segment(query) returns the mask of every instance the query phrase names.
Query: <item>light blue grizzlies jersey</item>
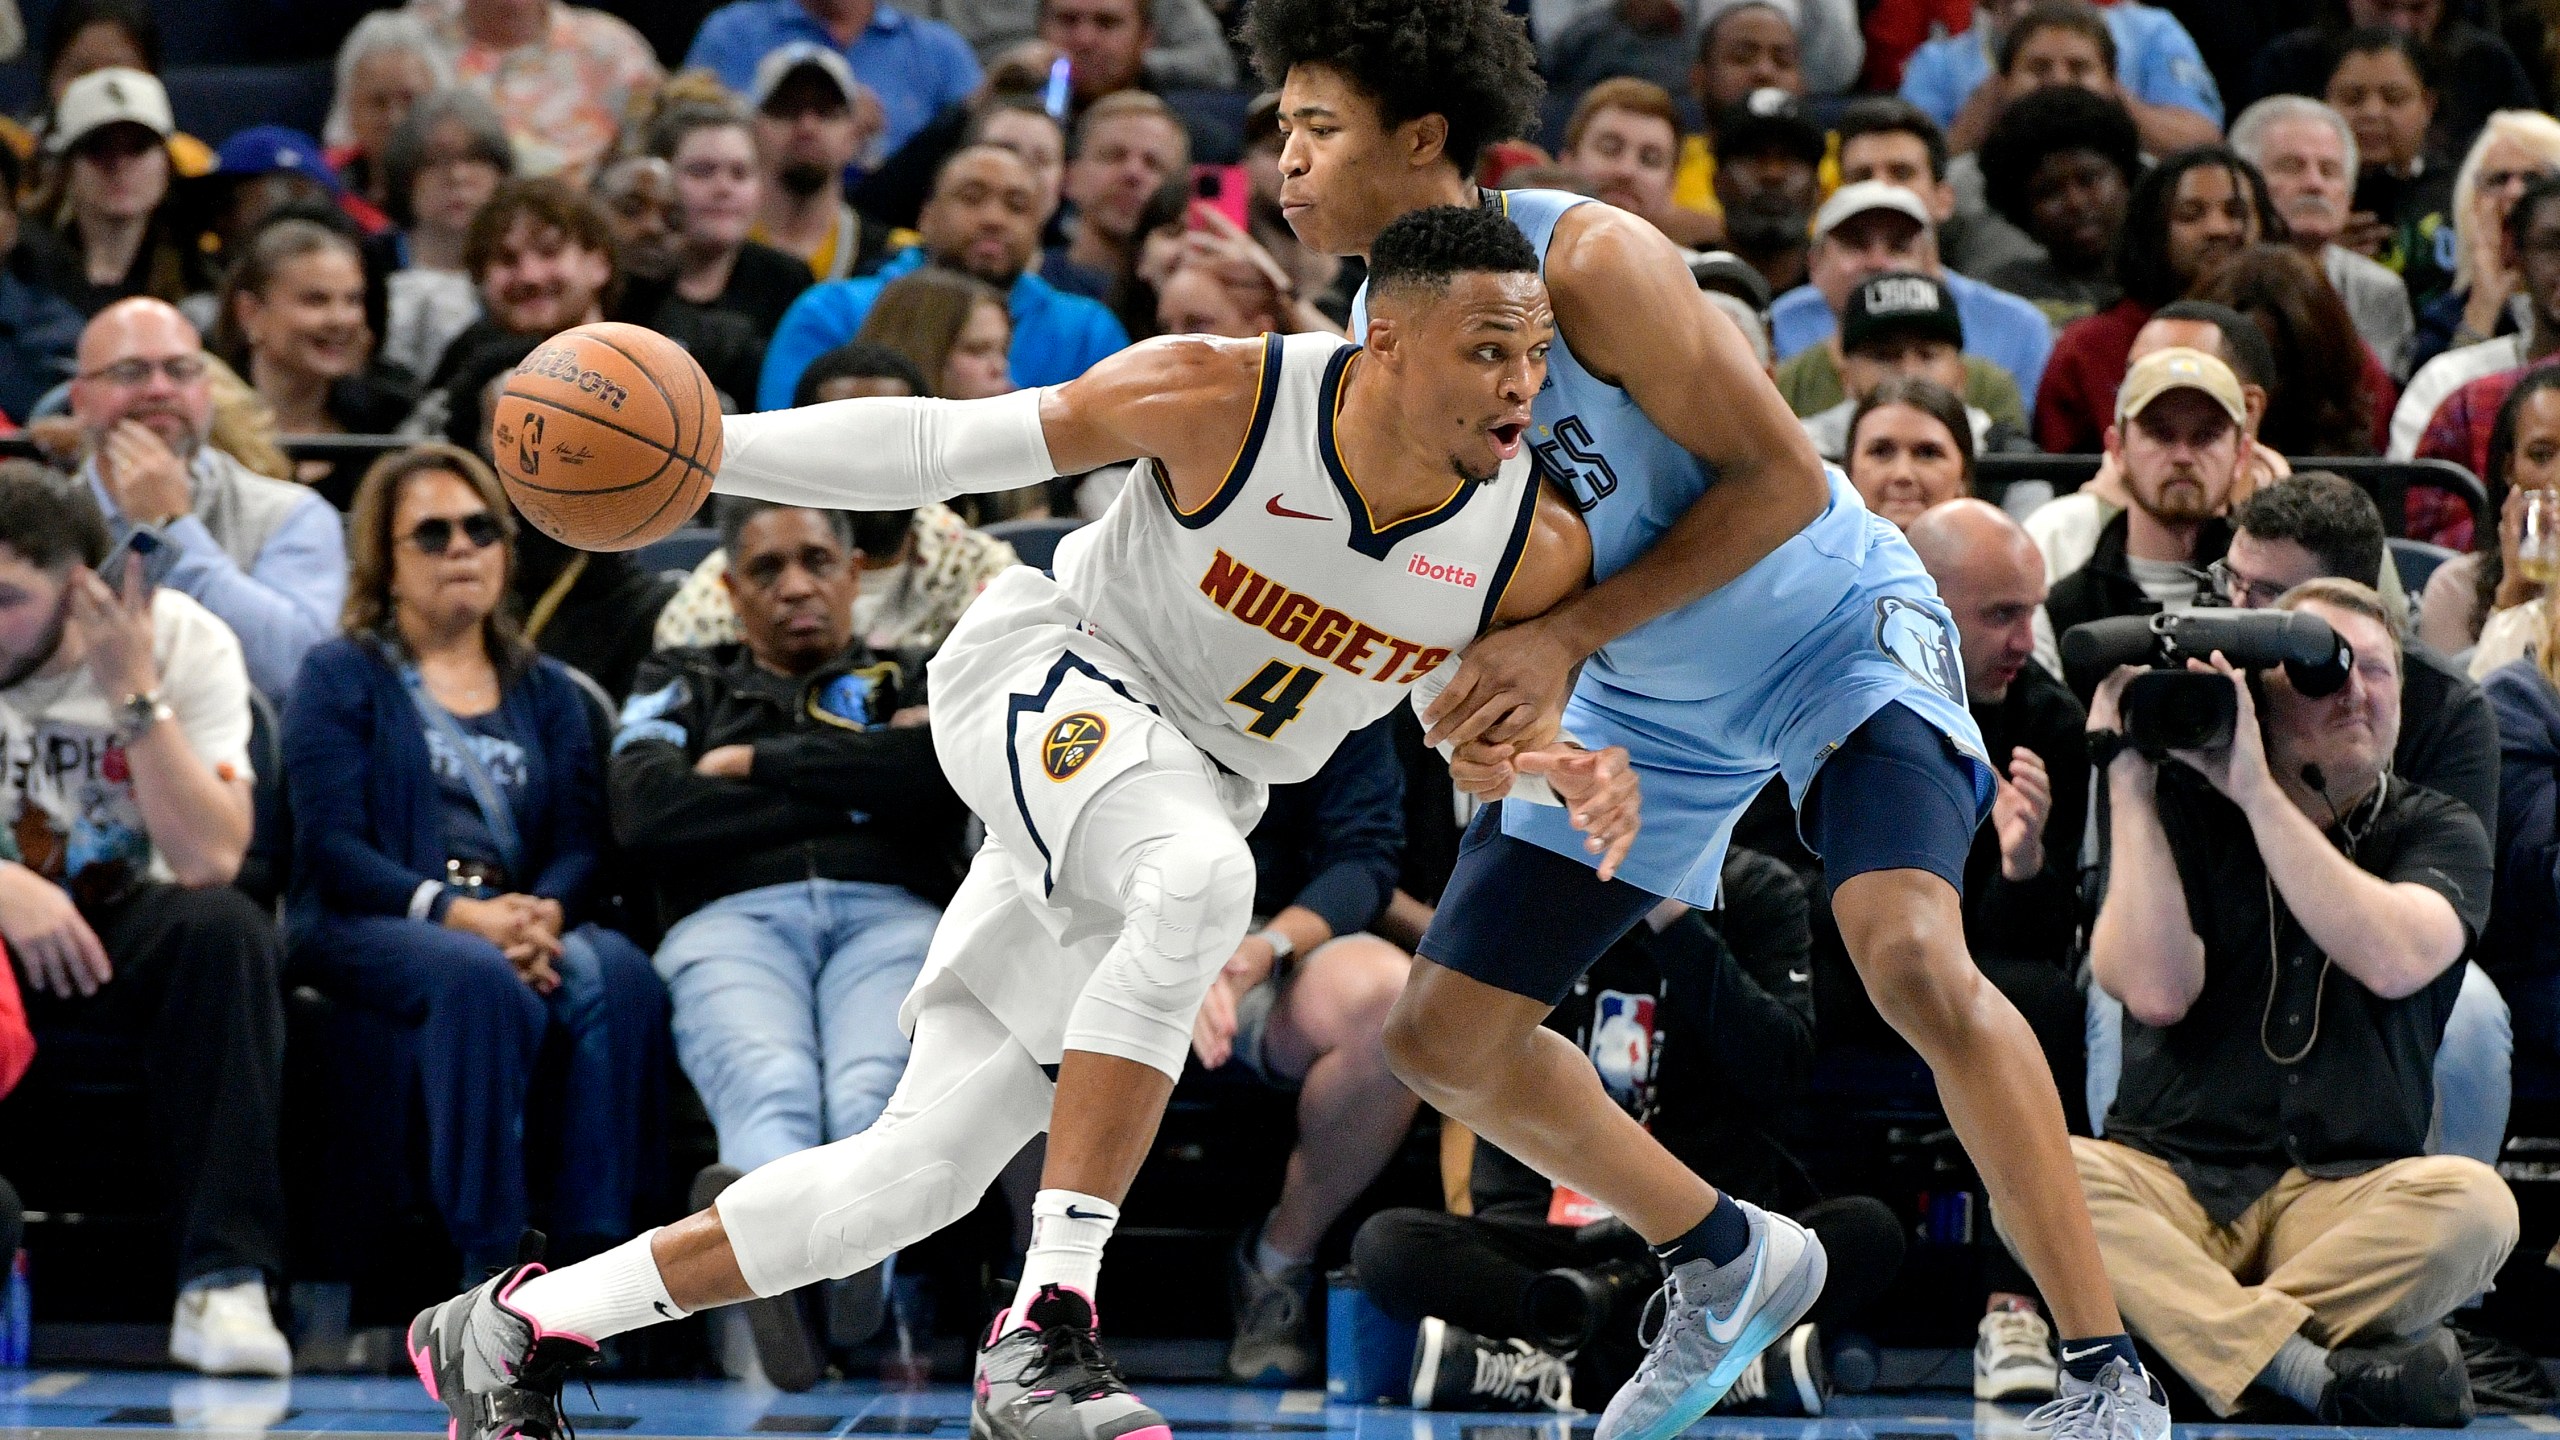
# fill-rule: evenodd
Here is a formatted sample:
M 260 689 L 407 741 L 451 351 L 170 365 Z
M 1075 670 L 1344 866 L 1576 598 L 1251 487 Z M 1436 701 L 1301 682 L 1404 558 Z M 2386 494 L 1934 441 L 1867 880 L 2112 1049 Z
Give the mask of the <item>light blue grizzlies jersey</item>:
M 1828 470 L 1830 501 L 1822 516 L 1729 584 L 1619 637 L 1589 660 L 1565 715 L 1566 728 L 1586 745 L 1625 744 L 1644 785 L 1645 827 L 1621 874 L 1644 889 L 1711 907 L 1732 824 L 1773 773 L 1783 772 L 1798 802 L 1822 759 L 1879 708 L 1900 700 L 1979 762 L 1983 743 L 1967 709 L 1955 628 L 1918 558 L 1891 524 L 1871 514 L 1837 468 Z M 1624 390 L 1592 374 L 1560 332 L 1532 410 L 1531 445 L 1547 476 L 1571 497 L 1590 531 L 1595 577 L 1604 581 L 1648 551 L 1716 479 L 1713 468 L 1662 431 Z M 1561 191 L 1521 190 L 1490 193 L 1544 258 L 1560 217 L 1588 198 Z M 1504 808 L 1504 831 L 1563 854 L 1590 859 L 1560 810 L 1515 804 Z M 1353 311 L 1353 335 L 1365 334 L 1365 290 Z M 1976 786 L 1986 804 L 1992 781 L 1986 765 Z M 1702 387 L 1694 403 L 1714 407 L 1719 397 Z

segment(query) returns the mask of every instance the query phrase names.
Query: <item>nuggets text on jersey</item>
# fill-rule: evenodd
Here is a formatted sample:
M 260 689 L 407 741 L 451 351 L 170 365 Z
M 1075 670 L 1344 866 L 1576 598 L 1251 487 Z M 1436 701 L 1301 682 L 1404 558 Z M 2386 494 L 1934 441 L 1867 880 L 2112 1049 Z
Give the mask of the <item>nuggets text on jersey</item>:
M 1426 646 L 1391 634 L 1269 579 L 1219 548 L 1199 582 L 1200 591 L 1232 616 L 1352 675 L 1385 683 L 1412 683 L 1438 666 L 1451 652 L 1446 646 Z M 1383 652 L 1385 659 L 1373 672 L 1362 667 Z

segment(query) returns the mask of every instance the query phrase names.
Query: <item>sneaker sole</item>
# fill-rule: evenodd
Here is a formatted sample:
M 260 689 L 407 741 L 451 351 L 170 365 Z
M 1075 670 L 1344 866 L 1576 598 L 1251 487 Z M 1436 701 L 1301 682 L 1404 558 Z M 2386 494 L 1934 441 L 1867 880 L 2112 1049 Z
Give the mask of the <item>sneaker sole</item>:
M 2042 1401 L 2054 1398 L 2058 1388 L 2057 1375 L 2015 1374 L 2005 1377 L 1995 1372 L 1989 1375 L 1978 1374 L 1974 1377 L 1973 1394 L 1976 1400 L 1988 1402 L 2005 1402 L 2031 1400 Z
M 1816 1326 L 1798 1325 L 1787 1333 L 1786 1359 L 1803 1417 L 1821 1418 L 1826 1407 L 1827 1375 Z
M 1786 1286 L 1746 1324 L 1740 1338 L 1708 1375 L 1684 1389 L 1668 1410 L 1649 1425 L 1608 1436 L 1603 1440 L 1672 1440 L 1700 1420 L 1721 1401 L 1753 1359 L 1791 1330 L 1818 1299 L 1827 1276 L 1827 1255 L 1816 1238 L 1807 1246 L 1808 1261 L 1791 1276 Z
M 1410 1405 L 1415 1410 L 1431 1409 L 1439 1363 L 1447 1329 L 1446 1322 L 1436 1317 L 1426 1317 L 1422 1324 L 1415 1369 L 1410 1388 Z
M 432 1329 L 439 1307 L 429 1307 L 414 1318 L 404 1335 L 404 1346 L 414 1371 L 431 1400 L 443 1405 L 432 1350 Z M 449 1413 L 446 1431 L 447 1440 L 456 1440 L 460 1421 Z

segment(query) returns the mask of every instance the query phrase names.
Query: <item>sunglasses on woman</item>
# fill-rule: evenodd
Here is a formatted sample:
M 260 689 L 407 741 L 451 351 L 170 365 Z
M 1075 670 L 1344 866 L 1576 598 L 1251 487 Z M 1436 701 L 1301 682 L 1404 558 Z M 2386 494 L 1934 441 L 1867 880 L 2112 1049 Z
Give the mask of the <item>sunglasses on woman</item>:
M 421 521 L 407 536 L 418 550 L 427 555 L 441 555 L 449 549 L 457 528 L 473 549 L 483 549 L 498 543 L 503 537 L 503 527 L 496 515 L 484 510 L 455 520 L 443 517 L 434 517 Z

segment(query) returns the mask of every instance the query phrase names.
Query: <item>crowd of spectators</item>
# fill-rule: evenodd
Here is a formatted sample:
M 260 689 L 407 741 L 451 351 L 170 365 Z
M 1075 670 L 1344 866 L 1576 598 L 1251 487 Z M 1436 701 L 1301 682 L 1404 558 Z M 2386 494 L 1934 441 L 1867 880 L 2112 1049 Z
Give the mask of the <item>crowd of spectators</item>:
M 672 1080 L 690 1084 L 718 1137 L 694 1204 L 752 1167 L 869 1126 L 905 1065 L 898 1010 L 963 866 L 969 818 L 934 765 L 926 663 L 1031 520 L 1071 526 L 1113 503 L 1123 472 L 879 515 L 721 501 L 679 566 L 566 549 L 518 520 L 486 461 L 494 396 L 544 336 L 597 319 L 647 324 L 687 347 L 734 410 L 888 395 L 974 399 L 1063 382 L 1153 334 L 1342 330 L 1362 268 L 1299 243 L 1279 189 L 1308 159 L 1224 0 L 732 0 L 676 40 L 567 0 L 416 0 L 351 18 L 323 130 L 186 134 L 140 0 L 66 0 L 49 11 L 37 110 L 0 128 L 0 429 L 27 458 L 0 463 L 0 1083 L 48 1105 L 101 1031 L 148 1052 L 149 1148 L 175 1254 L 174 1358 L 212 1372 L 286 1373 L 285 1281 L 283 1228 L 284 995 L 307 986 L 350 1033 L 392 1037 L 340 1080 L 403 1155 L 465 1276 L 505 1262 L 528 1223 L 573 1256 L 627 1239 L 661 1197 Z M 2244 6 L 2069 0 L 1525 0 L 1554 134 L 1497 138 L 1479 180 L 1580 191 L 1659 228 L 1871 511 L 1908 536 L 1958 620 L 1963 682 L 2000 778 L 1965 873 L 1965 939 L 2059 1078 L 2103 1252 L 2132 1329 L 2215 1415 L 2286 1403 L 2334 1421 L 2449 1423 L 2473 1408 L 2449 1321 L 2520 1243 L 2499 1161 L 2516 1077 L 2560 1066 L 2560 473 L 2560 32 L 2514 0 L 2299 0 Z M 1604 1393 L 1632 1368 L 1651 1261 L 1624 1224 L 1447 1126 L 1445 1210 L 1363 1208 L 1421 1108 L 1387 1066 L 1382 1034 L 1468 810 L 1408 719 L 1358 734 L 1253 832 L 1258 917 L 1194 1027 L 1198 1087 L 1286 1094 L 1300 1137 L 1230 1256 L 1235 1379 L 1301 1385 L 1323 1367 L 1317 1267 L 1348 1256 L 1377 1306 L 1425 1333 L 1415 1404 L 1540 1409 Z M 1716 913 L 1665 903 L 1551 1018 L 1628 1109 L 1714 1182 L 1811 1225 L 1835 1259 L 1824 1303 L 1737 1387 L 1741 1404 L 1819 1412 L 1825 1341 L 1860 1326 L 1900 1269 L 1913 1197 L 1849 1193 L 1807 1161 L 1825 1056 L 1906 1050 L 1853 979 L 1821 875 L 1775 787 L 1742 822 Z M 2165 754 L 2123 740 L 2125 673 L 2065 666 L 2075 626 L 2223 606 L 2314 616 L 2353 650 L 2343 687 L 2235 675 L 2232 743 Z M 890 1267 L 744 1313 L 756 1365 L 796 1389 L 879 1325 Z M 1985 1399 L 2051 1395 L 2050 1331 L 2025 1273 L 1985 1245 L 1973 1387 Z M 2452 461 L 2484 486 L 2360 483 L 2383 461 Z M 301 441 L 390 436 L 380 455 Z

